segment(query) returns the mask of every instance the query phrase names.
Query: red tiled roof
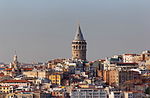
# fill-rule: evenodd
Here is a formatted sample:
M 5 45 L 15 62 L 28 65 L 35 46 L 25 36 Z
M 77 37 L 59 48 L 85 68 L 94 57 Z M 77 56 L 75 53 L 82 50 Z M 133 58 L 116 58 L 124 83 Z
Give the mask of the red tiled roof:
M 32 91 L 18 91 L 15 93 L 27 92 L 34 92 Z
M 1 87 L 11 87 L 9 86 L 0 86 Z
M 24 71 L 32 71 L 34 69 L 32 68 L 23 68 Z
M 124 92 L 133 93 L 143 93 L 143 91 L 126 91 Z
M 12 71 L 12 68 L 8 68 L 6 69 L 4 70 L 6 71 Z
M 0 73 L 0 77 L 4 76 L 4 73 Z
M 99 59 L 99 61 L 107 61 L 104 59 Z
M 133 56 L 138 54 L 123 54 L 126 55 L 133 55 Z
M 5 67 L 0 67 L 1 68 L 7 68 Z
M 120 64 L 139 64 L 137 63 L 117 63 Z
M 30 81 L 24 80 L 6 80 L 1 82 L 2 83 L 25 83 Z
M 23 68 L 24 71 L 32 71 L 34 69 L 32 68 Z M 12 71 L 12 68 L 8 68 L 6 69 L 4 70 L 6 71 Z

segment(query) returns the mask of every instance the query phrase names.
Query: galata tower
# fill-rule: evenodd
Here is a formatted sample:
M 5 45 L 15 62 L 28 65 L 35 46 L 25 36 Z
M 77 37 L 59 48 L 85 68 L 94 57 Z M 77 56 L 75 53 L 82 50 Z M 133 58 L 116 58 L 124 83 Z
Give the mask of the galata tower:
M 79 23 L 78 25 L 75 37 L 73 41 L 72 42 L 72 59 L 74 60 L 78 59 L 76 60 L 86 60 L 86 50 L 87 52 L 86 45 L 87 45 L 86 40 L 85 41 L 82 33 L 81 30 Z

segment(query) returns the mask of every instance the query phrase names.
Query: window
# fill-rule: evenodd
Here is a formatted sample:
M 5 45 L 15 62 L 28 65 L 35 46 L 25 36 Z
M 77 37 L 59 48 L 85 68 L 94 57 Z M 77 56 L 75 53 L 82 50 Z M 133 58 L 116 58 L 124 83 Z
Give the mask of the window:
M 76 45 L 76 50 L 78 48 Z
M 81 46 L 79 46 L 79 49 L 81 49 Z
M 82 46 L 82 49 L 84 49 L 84 46 Z

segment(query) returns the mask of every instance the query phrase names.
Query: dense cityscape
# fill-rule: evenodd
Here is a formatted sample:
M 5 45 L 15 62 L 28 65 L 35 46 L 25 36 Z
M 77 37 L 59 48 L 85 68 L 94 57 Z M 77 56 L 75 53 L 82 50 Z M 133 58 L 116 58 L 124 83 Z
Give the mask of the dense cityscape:
M 20 62 L 18 55 L 15 54 L 11 63 L 10 64 L 0 63 L 0 98 L 149 98 L 150 96 L 150 50 L 141 51 L 141 53 L 132 54 L 132 53 L 121 54 L 115 55 L 111 57 L 107 57 L 104 59 L 97 58 L 97 60 L 93 61 L 88 61 L 86 55 L 88 42 L 84 38 L 81 30 L 80 25 L 78 25 L 75 36 L 73 40 L 71 45 L 72 49 L 72 58 L 63 59 L 57 58 L 49 61 L 45 63 L 33 63 L 29 64 Z

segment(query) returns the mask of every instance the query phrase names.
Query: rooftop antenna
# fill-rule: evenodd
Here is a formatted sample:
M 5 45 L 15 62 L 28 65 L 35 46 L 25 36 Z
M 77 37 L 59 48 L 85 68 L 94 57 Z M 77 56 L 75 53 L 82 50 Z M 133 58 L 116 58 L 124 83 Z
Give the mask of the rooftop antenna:
M 80 25 L 80 21 L 78 19 L 77 24 L 79 27 Z
M 15 55 L 17 55 L 16 49 L 15 51 Z
M 17 61 L 17 53 L 15 49 L 15 54 L 13 59 L 15 60 L 13 61 Z

